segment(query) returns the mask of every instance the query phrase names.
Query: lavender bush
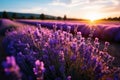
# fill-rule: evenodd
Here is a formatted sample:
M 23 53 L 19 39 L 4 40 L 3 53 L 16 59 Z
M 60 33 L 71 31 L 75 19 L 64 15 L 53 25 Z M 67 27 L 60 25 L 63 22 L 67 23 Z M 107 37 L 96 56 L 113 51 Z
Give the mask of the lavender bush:
M 62 27 L 64 31 L 67 31 L 67 26 L 71 26 L 71 33 L 75 34 L 74 33 L 74 31 L 76 27 L 78 28 L 75 30 L 82 32 L 83 37 L 84 36 L 87 36 L 88 37 L 90 30 L 88 24 L 80 22 L 75 22 L 75 23 L 71 21 L 65 21 L 67 22 L 61 21 L 46 21 L 32 20 L 16 20 L 17 22 L 24 23 L 32 25 L 35 25 L 36 27 L 36 24 L 40 24 L 43 26 L 41 27 L 46 27 L 50 29 L 52 29 L 54 28 L 52 27 L 55 23 L 57 25 L 57 29 L 60 29 Z M 118 23 L 116 26 L 116 23 L 110 23 L 112 24 L 108 23 L 110 24 L 97 24 L 93 27 L 95 27 L 95 31 L 93 35 L 94 38 L 97 37 L 100 39 L 105 40 L 112 42 L 120 42 L 120 27 Z M 77 26 L 75 26 L 76 24 Z
M 81 32 L 77 32 L 75 27 L 75 35 L 71 34 L 70 32 L 72 27 L 71 26 L 67 26 L 67 28 L 65 32 L 62 28 L 59 30 L 57 30 L 57 25 L 53 25 L 53 29 L 41 28 L 41 24 L 37 27 L 39 28 L 31 29 L 30 25 L 29 28 L 24 30 L 24 28 L 22 31 L 18 30 L 16 32 L 12 32 L 8 33 L 8 34 L 3 41 L 4 48 L 6 49 L 6 53 L 15 57 L 17 62 L 21 69 L 21 71 L 24 75 L 25 79 L 29 79 L 29 80 L 33 79 L 42 80 L 109 80 L 118 80 L 120 79 L 119 74 L 120 76 L 120 69 L 113 66 L 111 62 L 115 59 L 108 52 L 109 42 L 105 42 L 105 45 L 102 51 L 99 47 L 100 43 L 98 38 L 95 38 L 94 42 L 92 44 L 91 38 L 93 35 L 93 31 L 92 29 L 89 36 L 87 39 L 83 37 Z
M 22 75 L 21 75 L 19 66 L 17 65 L 14 57 L 12 56 L 8 57 L 10 56 L 6 57 L 6 61 L 5 61 L 1 64 L 4 66 L 4 70 L 8 78 L 9 76 L 11 79 L 12 80 L 22 80 L 22 76 L 21 78 Z

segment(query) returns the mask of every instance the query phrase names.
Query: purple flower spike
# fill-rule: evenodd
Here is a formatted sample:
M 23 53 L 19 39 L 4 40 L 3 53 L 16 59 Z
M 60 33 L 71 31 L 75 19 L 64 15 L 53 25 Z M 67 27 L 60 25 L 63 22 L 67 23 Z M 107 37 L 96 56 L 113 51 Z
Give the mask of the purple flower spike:
M 109 42 L 105 42 L 105 45 L 103 50 L 106 51 L 107 51 L 110 44 Z
M 69 34 L 70 33 L 71 27 L 72 26 L 67 26 L 67 30 Z
M 44 63 L 42 61 L 36 60 L 35 63 L 35 67 L 33 69 L 34 74 L 36 75 L 36 79 L 39 80 L 44 80 L 43 76 L 44 78 L 44 70 L 45 72 Z
M 60 51 L 59 53 L 59 57 L 61 62 L 64 62 L 65 58 L 64 60 L 64 55 L 63 51 Z
M 77 38 L 79 41 L 82 37 L 82 33 L 81 32 L 77 32 Z
M 68 75 L 67 80 L 71 80 L 71 76 L 69 76 Z
M 6 57 L 6 60 L 3 64 L 4 70 L 7 75 L 11 75 L 12 74 L 15 79 L 20 80 L 21 80 L 22 75 L 21 77 L 21 75 L 19 66 L 17 65 L 14 57 L 12 56 L 8 57 L 10 56 Z

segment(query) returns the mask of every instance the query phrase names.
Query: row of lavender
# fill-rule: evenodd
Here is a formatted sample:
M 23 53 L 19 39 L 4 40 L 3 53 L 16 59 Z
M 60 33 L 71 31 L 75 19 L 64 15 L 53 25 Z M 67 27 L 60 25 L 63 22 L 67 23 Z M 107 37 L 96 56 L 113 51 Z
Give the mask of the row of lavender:
M 108 80 L 106 79 L 113 80 L 119 80 L 120 78 L 120 68 L 115 67 L 111 64 L 114 59 L 107 51 L 109 44 L 109 42 L 105 42 L 105 44 L 103 50 L 100 50 L 99 47 L 100 43 L 98 38 L 95 38 L 94 43 L 91 42 L 92 33 L 94 32 L 90 31 L 91 33 L 88 38 L 89 39 L 85 39 L 82 35 L 81 32 L 77 32 L 74 36 L 71 32 L 70 34 L 71 28 L 72 27 L 68 26 L 67 27 L 66 31 L 63 31 L 63 29 L 57 30 L 58 26 L 54 25 L 53 24 L 53 29 L 41 28 L 40 24 L 39 27 L 31 30 L 31 26 L 30 26 L 24 30 L 20 31 L 19 30 L 11 32 L 9 32 L 3 41 L 4 48 L 6 49 L 6 53 L 9 55 L 3 63 L 4 69 L 7 74 L 12 78 L 9 79 L 18 80 L 45 80 Z
M 37 26 L 35 25 L 40 24 L 44 27 L 46 27 L 50 29 L 54 29 L 51 27 L 56 24 L 57 25 L 57 29 L 60 29 L 62 27 L 65 32 L 67 30 L 67 26 L 71 26 L 71 33 L 75 34 L 75 32 L 80 31 L 81 32 L 83 36 L 88 36 L 90 31 L 90 29 L 89 25 L 88 25 L 84 23 L 74 23 L 74 24 L 70 22 L 65 21 L 67 22 L 60 22 L 58 23 L 54 21 L 53 22 L 45 21 L 36 21 L 22 20 L 16 20 L 19 22 L 25 23 L 33 25 Z M 94 38 L 97 37 L 100 39 L 109 41 L 120 42 L 120 25 L 114 26 L 116 25 L 111 26 L 111 24 L 109 25 L 104 26 L 106 25 L 96 25 L 94 26 L 95 30 L 94 34 L 93 35 Z

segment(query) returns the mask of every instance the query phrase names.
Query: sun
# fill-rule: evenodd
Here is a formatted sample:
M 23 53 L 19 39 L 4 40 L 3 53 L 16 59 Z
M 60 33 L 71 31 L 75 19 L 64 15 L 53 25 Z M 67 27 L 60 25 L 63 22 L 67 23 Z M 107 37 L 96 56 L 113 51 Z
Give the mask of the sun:
M 88 19 L 92 22 L 94 22 L 94 21 L 102 18 L 102 16 L 98 13 L 90 13 L 86 15 L 86 19 Z

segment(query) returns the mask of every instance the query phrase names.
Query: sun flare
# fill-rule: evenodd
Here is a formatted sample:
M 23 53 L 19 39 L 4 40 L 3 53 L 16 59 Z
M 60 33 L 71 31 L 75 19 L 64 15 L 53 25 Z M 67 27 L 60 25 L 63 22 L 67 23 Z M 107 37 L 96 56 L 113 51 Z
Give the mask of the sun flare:
M 88 18 L 91 22 L 95 22 L 94 21 L 102 18 L 102 16 L 98 13 L 89 13 L 86 17 L 87 20 Z

